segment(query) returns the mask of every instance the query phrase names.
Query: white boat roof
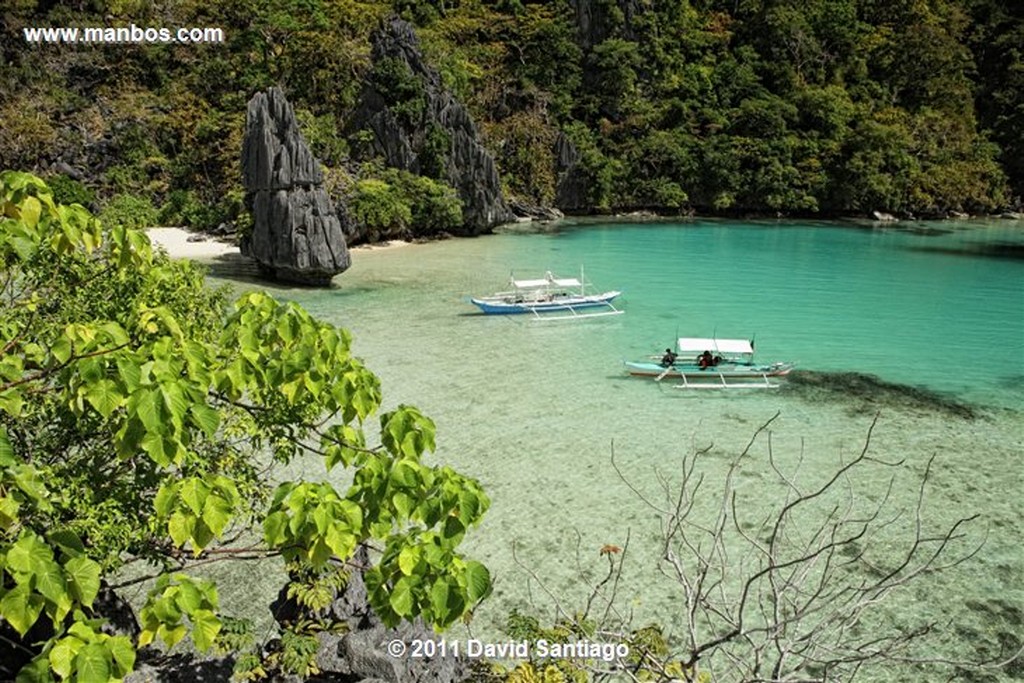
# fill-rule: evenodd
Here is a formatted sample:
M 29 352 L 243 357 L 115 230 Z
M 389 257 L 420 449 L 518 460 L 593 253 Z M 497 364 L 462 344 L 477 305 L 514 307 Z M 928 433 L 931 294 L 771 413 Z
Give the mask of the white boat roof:
M 549 270 L 543 279 L 512 280 L 513 286 L 520 289 L 539 288 L 548 287 L 553 285 L 560 287 L 580 287 L 582 283 L 576 278 L 555 278 Z
M 678 338 L 678 350 L 683 353 L 702 352 L 706 350 L 713 352 L 739 354 L 754 354 L 753 344 L 750 340 L 738 339 L 692 338 Z

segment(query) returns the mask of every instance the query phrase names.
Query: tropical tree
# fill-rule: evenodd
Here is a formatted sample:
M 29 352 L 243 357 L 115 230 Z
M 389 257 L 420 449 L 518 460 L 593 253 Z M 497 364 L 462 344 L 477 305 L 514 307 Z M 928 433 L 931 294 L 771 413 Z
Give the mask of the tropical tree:
M 225 292 L 208 289 L 198 268 L 154 252 L 144 234 L 122 226 L 104 227 L 80 205 L 61 206 L 41 180 L 25 173 L 0 173 L 0 646 L 6 674 L 24 681 L 120 679 L 133 669 L 137 649 L 158 641 L 170 647 L 187 636 L 198 650 L 229 644 L 229 620 L 220 610 L 216 587 L 193 571 L 198 565 L 244 557 L 280 557 L 294 582 L 345 581 L 347 564 L 362 545 L 375 546 L 365 575 L 371 606 L 388 626 L 417 615 L 440 629 L 456 621 L 489 592 L 490 576 L 482 564 L 462 557 L 457 549 L 468 528 L 478 522 L 490 503 L 477 482 L 447 467 L 428 466 L 422 458 L 435 447 L 435 424 L 412 406 L 402 405 L 379 416 L 380 432 L 371 439 L 366 424 L 382 405 L 379 379 L 350 353 L 350 335 L 264 293 L 247 293 L 228 308 Z M 128 562 L 145 562 L 155 583 L 139 615 L 139 635 L 110 635 L 102 628 L 106 603 L 97 598 Z M 339 465 L 351 469 L 351 486 L 340 490 L 325 481 L 280 481 L 273 467 L 312 455 L 329 470 Z M 258 667 L 256 654 L 238 660 Z

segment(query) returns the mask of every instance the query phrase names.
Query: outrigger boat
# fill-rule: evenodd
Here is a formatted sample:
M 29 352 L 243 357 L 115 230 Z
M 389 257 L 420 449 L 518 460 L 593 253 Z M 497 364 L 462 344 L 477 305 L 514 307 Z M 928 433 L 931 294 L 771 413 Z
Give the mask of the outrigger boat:
M 775 388 L 780 385 L 772 379 L 782 377 L 793 369 L 794 363 L 777 362 L 768 364 L 759 364 L 754 362 L 754 342 L 749 340 L 704 338 L 679 338 L 677 342 L 677 352 L 660 357 L 654 356 L 642 361 L 625 361 L 629 374 L 636 376 L 654 377 L 657 382 L 665 379 L 680 380 L 675 388 Z
M 620 295 L 621 291 L 611 291 L 595 294 L 587 294 L 588 285 L 585 281 L 582 270 L 579 278 L 557 278 L 548 270 L 543 278 L 518 280 L 513 276 L 510 280 L 510 290 L 483 297 L 469 299 L 486 314 L 533 314 L 537 319 L 551 320 L 585 318 L 620 314 L 624 312 L 613 305 L 612 301 Z M 562 315 L 550 315 L 558 312 Z

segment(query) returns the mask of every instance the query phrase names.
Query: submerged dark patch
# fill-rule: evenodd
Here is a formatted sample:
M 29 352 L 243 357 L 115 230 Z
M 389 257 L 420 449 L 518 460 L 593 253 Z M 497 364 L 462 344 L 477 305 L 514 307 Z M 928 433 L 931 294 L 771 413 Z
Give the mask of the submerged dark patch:
M 853 372 L 841 373 L 806 371 L 795 371 L 789 374 L 785 387 L 787 392 L 812 401 L 817 401 L 821 399 L 852 402 L 862 409 L 874 409 L 889 405 L 903 409 L 915 409 L 946 413 L 965 419 L 974 419 L 979 415 L 974 407 L 934 391 L 885 381 L 873 375 Z
M 948 254 L 958 256 L 979 256 L 989 258 L 1016 260 L 1024 260 L 1024 243 L 1008 242 L 996 242 L 987 244 L 973 244 L 956 247 L 932 247 L 926 246 L 912 247 L 908 248 L 913 251 Z

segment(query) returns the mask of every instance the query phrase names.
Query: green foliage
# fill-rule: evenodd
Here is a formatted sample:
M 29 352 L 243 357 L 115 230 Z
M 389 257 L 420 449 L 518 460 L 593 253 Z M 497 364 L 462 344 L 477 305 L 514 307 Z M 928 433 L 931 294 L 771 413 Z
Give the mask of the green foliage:
M 157 214 L 157 221 L 160 225 L 169 226 L 210 227 L 216 224 L 217 212 L 208 205 L 202 202 L 195 191 L 187 190 L 173 190 L 168 195 L 166 201 Z
M 859 213 L 877 208 L 921 214 L 991 210 L 1024 193 L 1024 165 L 1020 139 L 1024 22 L 1018 10 L 995 0 L 904 2 L 848 0 L 634 3 L 594 2 L 582 27 L 572 3 L 327 0 L 249 0 L 205 5 L 191 0 L 163 7 L 163 24 L 224 27 L 227 42 L 212 49 L 179 49 L 160 46 L 56 55 L 14 44 L 0 70 L 8 97 L 0 99 L 0 159 L 19 168 L 47 168 L 58 155 L 91 175 L 85 181 L 102 206 L 118 195 L 147 197 L 173 223 L 210 228 L 224 221 L 245 221 L 237 169 L 246 102 L 253 92 L 275 83 L 285 86 L 313 152 L 329 167 L 368 157 L 357 133 L 341 132 L 369 81 L 412 135 L 422 175 L 443 182 L 451 144 L 438 130 L 420 129 L 426 102 L 421 81 L 402 59 L 371 60 L 370 35 L 388 15 L 399 14 L 415 23 L 429 64 L 440 71 L 444 85 L 468 106 L 510 194 L 542 203 L 554 202 L 560 177 L 553 143 L 561 132 L 586 141 L 572 179 L 584 182 L 585 210 L 609 211 L 641 206 L 674 210 Z M 79 4 L 19 2 L 4 16 L 10 27 L 102 23 L 105 16 L 157 17 L 151 3 L 122 0 Z M 417 230 L 391 209 L 376 213 L 374 232 L 380 239 Z M 56 188 L 61 202 L 81 201 L 77 188 Z M 655 142 L 669 143 L 661 156 L 647 155 Z
M 382 239 L 407 239 L 415 235 L 432 235 L 456 228 L 462 223 L 461 203 L 452 188 L 430 178 L 395 169 L 374 170 L 369 165 L 365 170 L 380 176 L 363 178 L 357 182 L 348 205 L 356 219 L 366 227 L 370 234 L 370 242 Z
M 439 126 L 430 123 L 427 129 L 424 146 L 419 156 L 420 173 L 428 178 L 443 181 L 447 174 L 447 166 L 451 148 L 450 136 Z
M 400 121 L 409 127 L 419 123 L 425 111 L 426 101 L 424 86 L 419 78 L 413 74 L 408 64 L 401 59 L 388 57 L 379 60 L 374 64 L 370 79 L 374 86 L 384 99 L 386 104 Z
M 285 674 L 296 674 L 303 678 L 320 672 L 315 662 L 317 649 L 319 644 L 316 637 L 308 634 L 302 634 L 286 629 L 281 636 L 280 667 Z
M 406 405 L 380 417 L 380 447 L 368 448 L 363 425 L 380 409 L 380 381 L 350 354 L 350 334 L 316 320 L 295 304 L 282 304 L 263 293 L 245 294 L 227 311 L 222 292 L 207 289 L 197 268 L 154 253 L 145 235 L 121 224 L 104 227 L 79 205 L 59 205 L 39 178 L 9 171 L 0 175 L 0 268 L 4 273 L 0 316 L 0 615 L 23 637 L 43 618 L 54 634 L 40 643 L 21 643 L 37 654 L 24 676 L 122 677 L 132 666 L 135 650 L 157 641 L 170 648 L 189 634 L 197 650 L 245 645 L 245 628 L 220 613 L 215 586 L 188 575 L 191 564 L 235 554 L 231 541 L 247 529 L 262 528 L 266 546 L 247 553 L 280 554 L 301 569 L 293 594 L 307 608 L 321 607 L 344 578 L 328 569 L 349 559 L 359 544 L 377 538 L 387 550 L 370 573 L 371 597 L 389 623 L 419 615 L 439 628 L 454 622 L 491 590 L 487 570 L 457 552 L 464 535 L 484 514 L 489 501 L 474 480 L 422 462 L 434 445 L 434 423 Z M 139 615 L 142 631 L 137 643 L 98 634 L 94 603 L 101 581 L 133 557 L 148 560 L 157 569 L 152 590 Z M 340 490 L 325 482 L 280 482 L 266 466 L 302 456 L 321 457 L 326 469 L 339 465 L 352 469 L 352 486 Z M 275 666 L 308 672 L 308 638 L 330 624 L 310 622 L 297 629 L 287 657 L 261 663 L 242 657 L 244 676 Z
M 87 207 L 96 200 L 96 194 L 80 182 L 65 175 L 61 174 L 50 177 L 46 181 L 52 192 L 55 202 L 62 204 L 80 204 Z
M 217 617 L 218 598 L 215 586 L 211 583 L 193 579 L 183 574 L 170 575 L 164 574 L 158 578 L 139 614 L 142 629 L 138 641 L 140 647 L 160 639 L 170 649 L 190 632 L 197 651 L 205 652 L 212 647 L 221 629 L 221 620 Z M 191 628 L 185 625 L 186 616 Z
M 412 211 L 395 186 L 379 179 L 368 178 L 358 181 L 355 192 L 349 206 L 355 218 L 368 228 L 373 236 L 371 242 L 383 234 L 396 233 L 400 234 L 412 221 Z
M 320 162 L 327 165 L 338 165 L 348 157 L 348 145 L 340 131 L 341 127 L 334 114 L 326 114 L 318 116 L 306 109 L 296 109 L 295 114 L 303 135 L 313 153 Z
M 106 224 L 115 225 L 122 225 L 133 228 L 143 228 L 157 225 L 159 214 L 149 199 L 144 197 L 128 194 L 122 194 L 116 196 L 103 207 L 99 214 L 99 219 Z

